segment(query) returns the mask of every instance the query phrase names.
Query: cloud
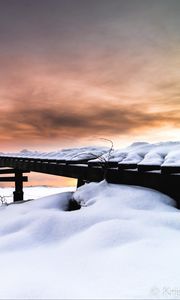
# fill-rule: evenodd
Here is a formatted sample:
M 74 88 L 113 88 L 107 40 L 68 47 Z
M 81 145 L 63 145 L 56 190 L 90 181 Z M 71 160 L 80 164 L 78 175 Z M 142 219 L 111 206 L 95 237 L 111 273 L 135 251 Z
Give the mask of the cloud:
M 26 105 L 17 104 L 11 109 L 0 120 L 0 131 L 1 135 L 5 134 L 17 140 L 22 140 L 26 137 L 32 141 L 43 140 L 74 138 L 82 139 L 92 136 L 119 136 L 145 130 L 149 128 L 162 126 L 168 123 L 175 127 L 179 126 L 179 115 L 177 111 L 171 111 L 168 115 L 163 113 L 147 113 L 146 106 L 138 108 L 134 106 L 112 105 L 100 105 L 93 103 L 87 109 L 86 105 L 79 105 L 79 110 L 74 110 L 73 106 L 69 109 L 61 111 L 61 105 L 54 105 L 50 108 L 43 107 L 35 108 L 30 102 Z
M 178 95 L 178 83 L 177 78 L 162 79 L 159 75 L 149 82 L 148 77 L 144 69 L 140 69 L 140 73 L 136 73 L 137 67 L 128 69 L 126 64 L 125 72 L 118 77 L 118 68 L 112 68 L 112 72 L 104 72 L 102 77 L 97 65 L 92 73 L 81 72 L 81 69 L 74 72 L 66 69 L 64 64 L 60 69 L 50 64 L 45 67 L 40 63 L 36 65 L 31 60 L 23 65 L 11 62 L 5 70 L 4 77 L 1 75 L 0 101 L 1 105 L 0 132 L 2 145 L 7 141 L 12 145 L 39 145 L 44 143 L 48 144 L 58 140 L 63 142 L 70 141 L 81 143 L 86 139 L 90 137 L 106 137 L 112 139 L 115 137 L 134 135 L 134 137 L 151 129 L 164 129 L 167 125 L 172 128 L 179 128 L 179 119 L 180 117 Z M 137 77 L 133 76 L 134 71 Z
M 179 2 L 175 0 L 150 1 L 116 1 L 102 0 L 85 1 L 81 0 L 75 1 L 28 1 L 13 1 L 13 3 L 3 0 L 1 4 L 0 17 L 0 31 L 1 43 L 0 64 L 1 68 L 0 77 L 0 108 L 1 112 L 0 125 L 1 143 L 9 140 L 10 146 L 26 143 L 34 145 L 44 143 L 49 143 L 55 140 L 64 140 L 68 139 L 80 143 L 89 136 L 107 137 L 137 135 L 153 128 L 157 131 L 161 128 L 179 128 L 179 96 L 179 74 L 177 68 L 180 58 L 178 50 L 179 38 Z

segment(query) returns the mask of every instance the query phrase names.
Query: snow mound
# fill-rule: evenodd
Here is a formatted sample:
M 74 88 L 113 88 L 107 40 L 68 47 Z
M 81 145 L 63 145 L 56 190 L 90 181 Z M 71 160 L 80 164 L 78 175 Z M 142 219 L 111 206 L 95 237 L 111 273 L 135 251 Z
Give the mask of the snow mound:
M 147 164 L 159 165 L 163 164 L 163 161 L 165 165 L 166 164 L 166 160 L 168 155 L 175 150 L 179 152 L 179 156 L 180 154 L 180 143 L 178 142 L 163 142 L 165 143 L 160 143 L 156 144 L 156 146 L 152 148 L 152 150 L 147 153 L 144 158 L 140 163 L 140 164 L 144 164 L 149 165 Z
M 167 196 L 153 190 L 140 187 L 108 184 L 105 180 L 99 183 L 90 183 L 79 188 L 75 193 L 71 192 L 62 193 L 27 202 L 23 204 L 16 204 L 0 207 L 0 255 L 1 277 L 0 299 L 8 299 L 107 299 L 134 299 L 167 298 L 164 288 L 172 289 L 178 286 L 180 273 L 179 259 L 180 235 L 180 221 L 179 212 L 174 206 L 174 201 Z M 81 204 L 81 210 L 68 211 L 69 199 L 73 199 Z M 174 299 L 173 293 L 169 298 Z

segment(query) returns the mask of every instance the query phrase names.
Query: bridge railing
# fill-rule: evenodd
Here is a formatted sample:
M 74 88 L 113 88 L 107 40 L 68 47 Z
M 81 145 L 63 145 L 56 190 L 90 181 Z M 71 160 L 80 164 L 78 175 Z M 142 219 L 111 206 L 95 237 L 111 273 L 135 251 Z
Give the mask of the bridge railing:
M 5 174 L 5 168 L 10 168 L 7 174 L 15 174 L 13 178 L 9 179 L 6 176 L 7 181 L 15 181 L 15 193 L 16 197 L 14 199 L 22 200 L 23 196 L 22 183 L 28 179 L 22 174 L 27 172 L 36 172 L 66 177 L 75 178 L 79 180 L 78 185 L 80 185 L 85 182 L 98 181 L 105 179 L 111 183 L 137 185 L 156 189 L 174 198 L 180 207 L 180 166 L 169 166 L 157 164 L 147 165 L 139 163 L 124 163 L 116 161 L 101 162 L 85 160 L 86 159 L 72 160 L 40 158 L 28 157 L 18 157 L 4 156 L 0 156 L 0 174 Z M 0 181 L 1 181 L 6 178 L 0 177 Z M 21 195 L 21 199 L 17 198 Z M 21 174 L 17 176 L 16 174 Z

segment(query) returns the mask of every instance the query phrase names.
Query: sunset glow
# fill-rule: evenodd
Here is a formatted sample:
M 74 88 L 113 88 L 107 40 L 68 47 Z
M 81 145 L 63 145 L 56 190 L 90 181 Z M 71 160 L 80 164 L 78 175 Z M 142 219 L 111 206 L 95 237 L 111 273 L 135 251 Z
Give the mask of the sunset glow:
M 1 116 L 0 121 L 1 151 L 18 151 L 24 148 L 42 150 L 59 149 L 65 147 L 102 143 L 99 138 L 105 138 L 113 140 L 116 147 L 121 147 L 135 141 L 146 141 L 177 140 L 180 133 L 180 70 L 180 0 L 174 0 L 68 0 L 0 0 L 0 102 Z

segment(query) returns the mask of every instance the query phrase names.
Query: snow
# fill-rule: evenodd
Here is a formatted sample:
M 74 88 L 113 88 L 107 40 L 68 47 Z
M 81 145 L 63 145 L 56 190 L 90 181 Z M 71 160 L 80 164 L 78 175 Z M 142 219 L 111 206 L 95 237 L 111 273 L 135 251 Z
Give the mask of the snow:
M 180 237 L 180 221 L 179 212 L 175 207 L 172 199 L 156 191 L 140 187 L 120 185 L 114 185 L 103 181 L 99 183 L 92 183 L 82 186 L 74 193 L 69 191 L 27 202 L 22 204 L 4 205 L 0 207 L 0 258 L 1 276 L 0 299 L 118 299 L 174 299 L 179 290 L 180 264 L 179 259 Z M 83 208 L 75 211 L 67 211 L 68 204 L 71 197 L 79 202 Z
M 92 147 L 87 147 L 73 148 L 65 149 L 49 152 L 31 151 L 27 150 L 23 150 L 17 153 L 5 153 L 5 155 L 16 156 L 14 157 L 34 158 L 54 159 L 72 160 L 89 159 L 95 158 L 101 155 L 107 151 L 109 149 L 106 147 L 102 147 L 90 146 Z
M 163 164 L 166 165 L 167 163 L 172 165 L 172 164 L 176 165 L 176 163 L 180 163 L 180 142 L 163 142 L 154 144 L 139 142 L 141 143 L 134 143 L 128 147 L 123 149 L 115 149 L 115 150 L 111 152 L 110 156 L 108 159 L 109 154 L 107 153 L 103 154 L 100 159 L 92 160 L 90 161 L 99 161 L 106 160 L 118 162 L 121 164 L 132 164 L 155 165 L 159 165 Z M 173 156 L 173 161 L 169 159 Z
M 32 187 L 23 187 L 24 196 L 24 200 L 30 200 L 39 198 L 54 194 L 59 193 L 61 193 L 65 191 L 73 191 L 76 189 L 72 187 L 57 187 L 39 186 L 34 186 Z M 4 197 L 6 202 L 9 203 L 13 202 L 13 193 L 15 189 L 16 188 L 9 187 L 11 188 L 5 187 L 0 187 L 0 197 Z
M 75 148 L 64 149 L 50 152 L 46 152 L 23 150 L 17 153 L 7 153 L 1 154 L 1 156 L 6 155 L 18 157 L 34 158 L 57 159 L 62 159 L 67 161 L 71 161 L 86 160 L 97 162 L 106 161 L 118 162 L 122 164 L 128 164 L 163 165 L 180 165 L 180 142 L 179 141 L 175 142 L 163 142 L 151 144 L 146 142 L 136 142 L 125 148 L 119 149 L 111 149 L 107 147 L 101 147 L 91 146 L 87 147 Z
M 180 166 L 180 149 L 178 149 L 176 150 L 170 151 L 166 156 L 165 160 L 163 164 L 165 166 L 171 166 L 175 165 L 176 166 Z
M 167 143 L 163 142 L 165 143 L 160 143 L 155 146 L 151 151 L 149 151 L 141 162 L 141 164 L 146 164 L 160 165 L 164 163 L 162 162 L 166 163 L 167 155 L 170 154 L 176 150 L 180 153 L 180 142 L 169 142 Z

